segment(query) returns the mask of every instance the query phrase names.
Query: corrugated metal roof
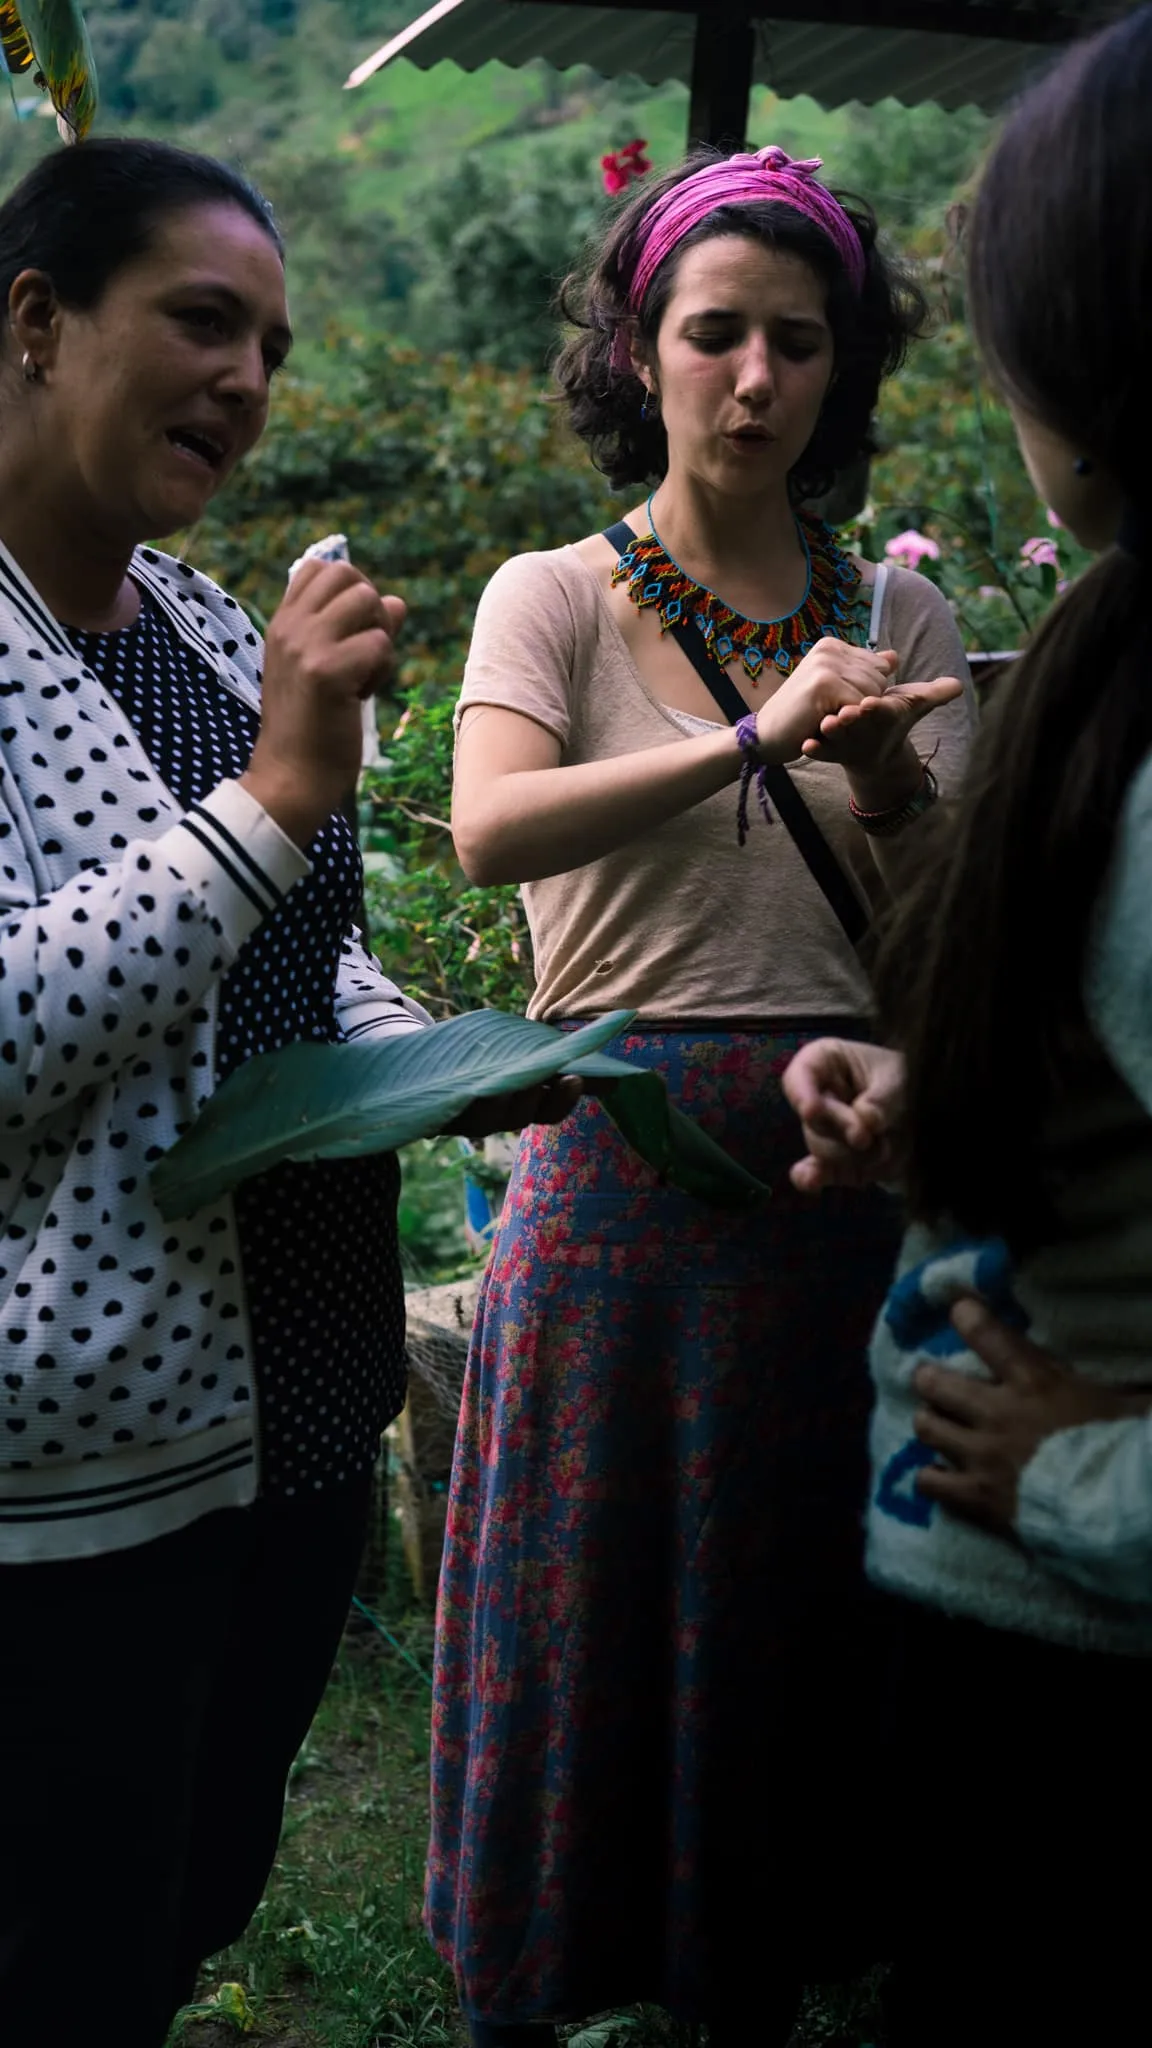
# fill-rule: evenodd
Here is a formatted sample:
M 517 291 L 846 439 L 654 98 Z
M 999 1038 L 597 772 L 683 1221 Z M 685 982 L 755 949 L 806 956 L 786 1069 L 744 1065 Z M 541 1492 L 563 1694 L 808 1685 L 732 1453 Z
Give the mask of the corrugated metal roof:
M 822 18 L 819 0 L 814 0 L 806 20 L 758 18 L 755 80 L 785 98 L 807 93 L 826 109 L 854 100 L 869 104 L 890 96 L 910 105 L 930 100 L 947 109 L 970 103 L 994 111 L 1044 62 L 1044 48 L 1062 28 L 1091 27 L 1123 10 L 1102 0 L 1065 0 L 1058 7 L 1000 0 L 921 0 L 898 11 L 909 20 L 970 17 L 973 33 L 955 34 L 918 27 L 845 26 Z M 448 58 L 469 72 L 493 60 L 515 67 L 543 58 L 559 69 L 586 64 L 606 76 L 632 74 L 651 84 L 690 80 L 697 16 L 680 10 L 574 4 L 540 4 L 540 0 L 441 0 L 354 72 L 347 83 L 356 84 L 401 54 L 424 69 Z M 1013 29 L 1019 20 L 1020 39 L 980 33 L 982 13 Z

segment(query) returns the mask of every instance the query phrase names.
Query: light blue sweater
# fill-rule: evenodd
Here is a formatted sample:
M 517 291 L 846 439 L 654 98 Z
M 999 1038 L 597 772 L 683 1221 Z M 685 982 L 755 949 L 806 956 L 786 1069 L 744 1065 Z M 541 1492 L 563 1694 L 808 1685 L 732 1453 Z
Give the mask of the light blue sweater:
M 887 1589 L 983 1622 L 1083 1648 L 1152 1655 L 1152 1417 L 1082 1426 L 1046 1438 L 1021 1477 L 1015 1539 L 995 1536 L 949 1515 L 915 1492 L 915 1473 L 929 1456 L 913 1434 L 913 1373 L 929 1358 L 980 1376 L 985 1369 L 952 1328 L 947 1311 L 959 1294 L 971 1291 L 1086 1378 L 1111 1385 L 1152 1385 L 1152 757 L 1129 788 L 1090 950 L 1086 994 L 1089 1016 L 1105 1058 L 1092 1096 L 1060 1106 L 1046 1133 L 1065 1233 L 1059 1243 L 1013 1267 L 1003 1246 L 910 1229 L 897 1274 L 873 1338 L 872 1363 L 877 1392 L 872 1441 L 874 1480 L 868 1520 L 869 1573 Z

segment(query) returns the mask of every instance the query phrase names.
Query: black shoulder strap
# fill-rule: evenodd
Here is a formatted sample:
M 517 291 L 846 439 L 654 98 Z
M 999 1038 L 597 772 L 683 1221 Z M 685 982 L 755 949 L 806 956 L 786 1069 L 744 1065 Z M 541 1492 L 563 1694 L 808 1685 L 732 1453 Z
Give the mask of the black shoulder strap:
M 851 944 L 858 945 L 868 931 L 869 917 L 791 777 L 782 766 L 775 765 L 765 768 L 765 789 L 812 875 L 835 914 Z M 691 622 L 684 620 L 669 628 L 730 724 L 735 725 L 750 710 L 724 669 L 712 658 L 700 632 Z M 604 537 L 621 557 L 637 537 L 623 520 L 605 531 Z

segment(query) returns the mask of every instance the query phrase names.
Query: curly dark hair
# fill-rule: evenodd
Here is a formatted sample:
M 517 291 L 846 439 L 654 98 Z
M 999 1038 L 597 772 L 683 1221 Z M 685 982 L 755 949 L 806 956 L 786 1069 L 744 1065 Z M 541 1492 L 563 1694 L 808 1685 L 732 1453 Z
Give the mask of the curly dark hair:
M 831 240 L 813 223 L 781 200 L 720 206 L 691 230 L 656 272 L 633 328 L 640 348 L 653 351 L 682 256 L 690 248 L 719 235 L 741 235 L 802 259 L 826 284 L 837 368 L 812 439 L 788 477 L 794 503 L 820 498 L 832 489 L 838 474 L 872 452 L 871 421 L 882 380 L 901 365 L 909 342 L 924 330 L 928 305 L 909 271 L 878 247 L 876 218 L 865 201 L 837 192 L 865 251 L 865 279 L 862 294 L 855 294 Z M 640 418 L 645 389 L 635 372 L 612 364 L 617 333 L 634 325 L 629 294 L 639 252 L 637 232 L 650 207 L 685 179 L 724 157 L 722 151 L 697 151 L 677 169 L 649 183 L 625 205 L 560 290 L 558 304 L 572 331 L 557 357 L 554 374 L 574 432 L 588 444 L 595 464 L 616 488 L 659 480 L 667 469 L 667 438 L 661 418 Z

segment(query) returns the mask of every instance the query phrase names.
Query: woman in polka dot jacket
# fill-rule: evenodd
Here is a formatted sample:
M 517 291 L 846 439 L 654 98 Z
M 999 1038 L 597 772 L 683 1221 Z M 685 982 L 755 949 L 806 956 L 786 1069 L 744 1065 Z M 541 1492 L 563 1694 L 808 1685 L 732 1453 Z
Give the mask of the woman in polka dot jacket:
M 156 143 L 93 141 L 46 158 L 0 206 L 0 286 L 8 317 L 0 349 L 0 1750 L 6 1769 L 0 1828 L 0 2040 L 6 2048 L 51 2048 L 98 2037 L 92 1999 L 122 1956 L 133 1994 L 114 2022 L 117 2048 L 161 2048 L 173 2010 L 191 1995 L 200 1961 L 243 1931 L 275 1854 L 286 1774 L 321 1694 L 350 1601 L 380 1430 L 403 1400 L 403 1299 L 395 1237 L 397 1167 L 393 1157 L 280 1168 L 182 1223 L 165 1226 L 149 1196 L 149 1168 L 243 1059 L 289 1043 L 418 1029 L 429 1019 L 380 973 L 350 927 L 361 884 L 356 841 L 337 812 L 360 763 L 362 699 L 387 676 L 403 608 L 347 565 L 309 561 L 293 581 L 263 647 L 233 599 L 146 540 L 190 527 L 265 427 L 270 380 L 290 347 L 281 242 L 264 201 L 228 168 Z M 566 1112 L 575 1083 L 504 1105 L 508 1123 Z

